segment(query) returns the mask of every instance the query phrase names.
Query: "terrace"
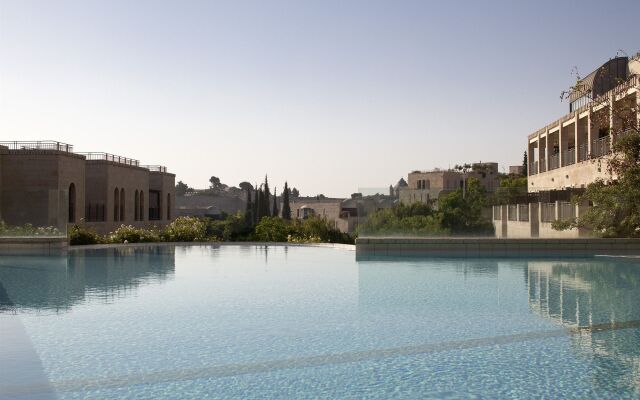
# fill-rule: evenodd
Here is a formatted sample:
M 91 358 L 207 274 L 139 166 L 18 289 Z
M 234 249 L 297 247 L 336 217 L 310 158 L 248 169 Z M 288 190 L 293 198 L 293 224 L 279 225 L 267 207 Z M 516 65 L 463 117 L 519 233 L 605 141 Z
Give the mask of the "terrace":
M 0 146 L 4 146 L 11 150 L 43 151 L 59 151 L 69 153 L 73 153 L 73 145 L 57 141 L 47 140 L 42 141 L 0 141 Z
M 88 152 L 84 153 L 78 153 L 85 156 L 87 161 L 107 161 L 119 164 L 127 165 L 131 166 L 140 167 L 140 163 L 139 160 L 129 158 L 102 152 Z

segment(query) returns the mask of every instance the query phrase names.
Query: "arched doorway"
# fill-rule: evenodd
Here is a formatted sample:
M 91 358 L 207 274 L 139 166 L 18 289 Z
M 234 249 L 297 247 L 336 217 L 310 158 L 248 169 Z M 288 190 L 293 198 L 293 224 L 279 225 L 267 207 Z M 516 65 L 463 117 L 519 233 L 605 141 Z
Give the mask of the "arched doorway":
M 116 187 L 114 191 L 114 215 L 113 219 L 114 221 L 118 221 L 119 217 L 119 203 L 120 197 L 118 188 Z
M 68 190 L 68 222 L 73 223 L 75 222 L 76 218 L 76 195 L 75 184 L 71 183 Z
M 139 191 L 137 190 L 135 191 L 134 200 L 134 220 L 137 221 L 139 220 Z
M 139 205 L 139 216 L 141 221 L 144 221 L 145 219 L 144 206 L 144 191 L 141 190 L 140 192 Z
M 170 220 L 171 218 L 171 196 L 169 192 L 167 195 L 167 211 L 166 216 L 167 214 L 167 220 Z
M 125 217 L 125 191 L 123 187 L 120 191 L 120 221 L 124 221 Z

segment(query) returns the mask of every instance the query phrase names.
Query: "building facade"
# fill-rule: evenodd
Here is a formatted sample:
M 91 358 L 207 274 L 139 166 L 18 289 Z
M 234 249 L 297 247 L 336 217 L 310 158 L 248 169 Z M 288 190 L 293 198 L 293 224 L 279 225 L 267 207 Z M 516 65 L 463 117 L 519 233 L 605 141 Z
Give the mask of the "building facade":
M 617 57 L 605 63 L 578 83 L 569 95 L 569 113 L 528 136 L 527 144 L 528 168 L 527 195 L 514 204 L 495 206 L 493 214 L 497 237 L 569 237 L 590 236 L 590 231 L 576 229 L 561 231 L 552 230 L 552 221 L 578 218 L 588 210 L 589 204 L 571 204 L 571 195 L 598 179 L 608 180 L 612 178 L 607 171 L 607 165 L 615 143 L 622 137 L 640 127 L 640 56 L 630 57 Z
M 164 225 L 175 218 L 175 175 L 167 172 L 164 166 L 142 166 L 137 160 L 105 153 L 74 153 L 72 145 L 53 141 L 11 142 L 0 142 L 0 220 L 10 225 L 30 224 L 40 227 L 55 227 L 64 232 L 69 224 L 82 223 L 100 233 L 110 232 L 122 224 L 138 226 Z
M 464 189 L 465 185 L 469 178 L 474 178 L 478 180 L 483 187 L 489 191 L 493 192 L 499 187 L 498 170 L 498 163 L 489 162 L 487 163 L 473 163 L 469 171 L 465 172 L 450 169 L 446 170 L 436 169 L 429 171 L 414 171 L 408 174 L 407 185 L 399 188 L 399 199 L 402 204 L 410 204 L 418 202 L 425 203 L 432 202 L 437 203 L 438 198 L 442 195 L 460 189 Z

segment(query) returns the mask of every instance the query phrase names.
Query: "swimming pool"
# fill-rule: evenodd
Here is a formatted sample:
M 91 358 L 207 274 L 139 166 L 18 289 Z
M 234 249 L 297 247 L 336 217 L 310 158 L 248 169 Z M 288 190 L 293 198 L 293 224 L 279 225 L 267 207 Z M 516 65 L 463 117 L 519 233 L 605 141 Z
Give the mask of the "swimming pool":
M 599 258 L 586 260 L 390 259 L 356 261 L 354 251 L 327 248 L 279 246 L 163 246 L 159 247 L 75 250 L 65 257 L 0 256 L 0 398 L 32 399 L 129 398 L 144 399 L 211 398 L 640 398 L 640 261 Z

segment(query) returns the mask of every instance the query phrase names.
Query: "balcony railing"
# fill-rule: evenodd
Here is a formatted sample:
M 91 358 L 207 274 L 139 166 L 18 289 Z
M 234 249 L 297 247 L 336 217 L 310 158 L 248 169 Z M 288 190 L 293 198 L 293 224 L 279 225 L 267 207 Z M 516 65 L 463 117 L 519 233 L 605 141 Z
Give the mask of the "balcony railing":
M 517 205 L 513 204 L 509 204 L 511 205 L 508 205 L 508 214 L 507 216 L 509 221 L 517 221 L 517 214 L 518 208 L 517 210 Z
M 530 163 L 530 171 L 529 175 L 534 175 L 538 173 L 538 162 L 536 161 L 534 161 Z
M 572 219 L 576 217 L 576 209 L 575 205 L 569 202 L 560 202 L 559 205 L 559 209 L 558 211 L 560 220 L 568 220 Z
M 518 207 L 518 220 L 524 222 L 528 222 L 529 220 L 529 204 L 519 204 Z
M 563 152 L 563 166 L 567 166 L 570 165 L 575 164 L 575 148 L 573 148 Z
M 546 158 L 541 158 L 539 164 L 539 172 L 542 173 L 542 172 L 546 172 Z
M 549 157 L 549 170 L 551 170 L 559 168 L 559 154 L 554 154 Z
M 545 203 L 541 204 L 541 222 L 551 222 L 555 220 L 555 208 L 556 204 L 554 203 Z
M 91 152 L 89 153 L 79 153 L 85 156 L 87 160 L 96 161 L 108 161 L 126 165 L 135 166 L 141 166 L 138 160 L 111 154 L 107 153 L 101 153 Z
M 71 153 L 73 152 L 73 145 L 56 141 L 1 141 L 0 144 L 2 146 L 6 146 L 10 150 L 50 150 L 66 152 Z
M 610 137 L 606 136 L 592 141 L 592 155 L 595 157 L 600 157 L 609 154 L 611 149 L 610 146 Z
M 142 167 L 147 169 L 152 172 L 161 172 L 166 173 L 167 171 L 167 167 L 159 165 L 142 165 Z
M 578 162 L 585 161 L 588 159 L 588 146 L 587 144 L 583 144 L 578 147 Z

